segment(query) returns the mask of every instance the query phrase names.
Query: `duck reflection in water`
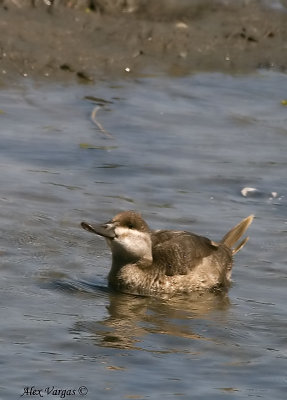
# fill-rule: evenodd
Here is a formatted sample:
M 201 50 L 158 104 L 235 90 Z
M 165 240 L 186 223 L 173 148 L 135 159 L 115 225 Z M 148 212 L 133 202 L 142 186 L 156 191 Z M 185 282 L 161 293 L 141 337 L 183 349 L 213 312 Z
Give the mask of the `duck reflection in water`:
M 220 311 L 220 318 L 224 319 L 230 303 L 226 292 L 212 293 L 208 292 L 177 296 L 168 299 L 138 296 L 125 294 L 116 292 L 109 292 L 109 303 L 107 307 L 109 315 L 101 321 L 78 321 L 74 327 L 73 331 L 82 332 L 86 332 L 95 342 L 99 346 L 126 349 L 136 349 L 143 350 L 143 345 L 144 337 L 150 334 L 167 335 L 171 337 L 186 338 L 194 340 L 208 340 L 213 341 L 213 339 L 193 331 L 193 320 L 200 320 L 211 319 Z

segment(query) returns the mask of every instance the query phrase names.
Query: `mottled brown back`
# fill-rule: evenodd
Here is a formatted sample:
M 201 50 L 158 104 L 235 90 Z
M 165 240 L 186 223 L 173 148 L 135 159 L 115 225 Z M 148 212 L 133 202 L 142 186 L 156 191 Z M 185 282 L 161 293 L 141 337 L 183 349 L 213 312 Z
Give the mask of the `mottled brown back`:
M 152 232 L 153 258 L 154 263 L 158 265 L 161 268 L 165 268 L 165 274 L 169 276 L 180 275 L 186 275 L 200 263 L 204 257 L 207 257 L 218 251 L 218 246 L 207 238 L 183 231 L 173 231 L 164 230 L 160 231 L 156 231 Z

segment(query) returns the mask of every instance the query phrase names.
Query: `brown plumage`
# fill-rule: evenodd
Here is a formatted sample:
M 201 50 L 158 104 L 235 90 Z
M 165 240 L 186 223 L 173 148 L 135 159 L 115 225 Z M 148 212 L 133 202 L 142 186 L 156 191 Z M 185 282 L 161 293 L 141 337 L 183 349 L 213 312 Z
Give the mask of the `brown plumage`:
M 246 244 L 248 237 L 235 246 L 253 220 L 252 215 L 243 220 L 228 232 L 220 242 L 215 242 L 205 237 L 184 231 L 162 230 L 152 231 L 141 216 L 133 211 L 127 211 L 116 215 L 112 220 L 102 225 L 93 225 L 83 222 L 82 227 L 89 231 L 105 237 L 112 251 L 112 266 L 108 278 L 110 285 L 118 290 L 129 293 L 145 295 L 151 295 L 165 293 L 185 293 L 197 290 L 213 290 L 221 288 L 227 288 L 230 282 L 233 256 Z

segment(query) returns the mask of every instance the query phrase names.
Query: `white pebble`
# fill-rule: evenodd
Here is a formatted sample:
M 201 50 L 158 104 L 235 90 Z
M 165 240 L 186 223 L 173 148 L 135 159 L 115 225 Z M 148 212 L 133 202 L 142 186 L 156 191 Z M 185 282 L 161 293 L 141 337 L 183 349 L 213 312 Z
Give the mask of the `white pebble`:
M 250 194 L 253 194 L 258 192 L 259 191 L 255 188 L 250 187 L 246 187 L 242 189 L 241 192 L 242 196 L 246 197 Z

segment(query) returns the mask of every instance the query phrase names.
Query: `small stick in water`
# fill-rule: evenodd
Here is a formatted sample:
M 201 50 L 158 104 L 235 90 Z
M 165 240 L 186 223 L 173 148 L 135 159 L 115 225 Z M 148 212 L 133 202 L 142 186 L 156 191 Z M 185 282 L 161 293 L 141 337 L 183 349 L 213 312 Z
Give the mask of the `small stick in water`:
M 97 121 L 96 116 L 97 113 L 101 107 L 100 106 L 96 106 L 93 110 L 91 114 L 91 118 L 92 122 L 96 125 L 101 132 L 111 138 L 113 138 L 113 136 L 102 126 L 100 122 Z

